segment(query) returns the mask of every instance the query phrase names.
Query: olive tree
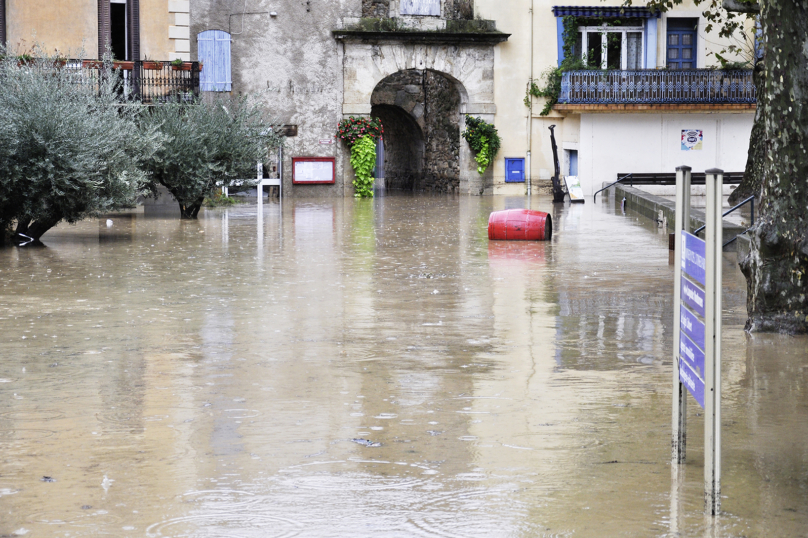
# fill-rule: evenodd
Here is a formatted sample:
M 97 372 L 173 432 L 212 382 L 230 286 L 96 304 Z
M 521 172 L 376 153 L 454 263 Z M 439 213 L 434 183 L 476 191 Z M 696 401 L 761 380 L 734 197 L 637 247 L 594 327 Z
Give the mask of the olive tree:
M 229 99 L 221 98 L 201 101 L 168 103 L 155 108 L 144 118 L 143 125 L 146 130 L 156 129 L 165 137 L 164 143 L 147 161 L 146 168 L 151 175 L 153 193 L 157 195 L 157 184 L 164 186 L 179 203 L 181 219 L 193 219 L 197 217 L 205 197 L 210 195 L 219 184 L 225 184 L 234 179 L 254 177 L 256 162 L 263 159 L 269 149 L 278 147 L 283 141 L 280 126 L 266 119 L 263 110 L 256 101 L 243 97 Z
M 13 229 L 12 241 L 19 246 L 39 244 L 43 234 L 63 220 L 71 223 L 107 212 L 133 206 L 146 185 L 147 176 L 139 166 L 140 160 L 150 155 L 159 143 L 159 134 L 138 127 L 137 120 L 140 113 L 136 107 L 123 106 L 120 99 L 120 78 L 109 68 L 100 72 L 108 75 L 87 79 L 79 70 L 47 56 L 21 61 L 7 55 L 0 62 L 0 226 L 4 235 Z

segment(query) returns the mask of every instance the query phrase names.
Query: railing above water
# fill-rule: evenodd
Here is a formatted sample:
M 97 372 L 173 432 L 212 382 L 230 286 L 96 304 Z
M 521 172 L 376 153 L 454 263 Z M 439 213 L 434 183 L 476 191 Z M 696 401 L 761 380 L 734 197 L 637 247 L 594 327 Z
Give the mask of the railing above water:
M 593 70 L 565 71 L 562 75 L 561 91 L 558 104 L 752 104 L 756 103 L 756 93 L 751 70 L 732 71 L 708 69 L 669 70 L 634 70 L 630 71 L 612 70 L 605 71 Z

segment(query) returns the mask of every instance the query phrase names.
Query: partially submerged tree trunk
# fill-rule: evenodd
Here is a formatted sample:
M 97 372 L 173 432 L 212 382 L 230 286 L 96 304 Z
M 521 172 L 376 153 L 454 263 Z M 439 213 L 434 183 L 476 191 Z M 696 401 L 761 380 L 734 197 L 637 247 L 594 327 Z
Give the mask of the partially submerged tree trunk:
M 758 62 L 755 66 L 753 76 L 754 85 L 757 89 L 757 105 L 753 127 L 751 132 L 748 153 L 748 157 L 742 181 L 729 197 L 729 205 L 734 205 L 751 196 L 756 196 L 759 202 L 763 177 L 763 167 L 766 153 L 765 124 L 766 103 L 764 90 L 765 84 L 765 72 L 763 62 Z
M 40 239 L 46 232 L 58 224 L 60 219 L 54 217 L 48 220 L 23 220 L 18 222 L 14 233 L 12 236 L 12 241 L 17 247 L 32 246 L 42 246 Z
M 763 162 L 762 191 L 759 220 L 750 232 L 752 242 L 751 253 L 740 262 L 748 284 L 748 312 L 747 331 L 808 332 L 808 209 L 808 53 L 808 6 L 801 0 L 767 0 L 762 6 L 761 19 L 766 47 L 764 60 L 766 112 L 764 118 L 765 158 Z
M 180 212 L 181 210 L 181 219 L 197 219 L 200 210 L 204 201 L 204 197 L 201 197 L 191 204 L 187 204 L 179 201 Z

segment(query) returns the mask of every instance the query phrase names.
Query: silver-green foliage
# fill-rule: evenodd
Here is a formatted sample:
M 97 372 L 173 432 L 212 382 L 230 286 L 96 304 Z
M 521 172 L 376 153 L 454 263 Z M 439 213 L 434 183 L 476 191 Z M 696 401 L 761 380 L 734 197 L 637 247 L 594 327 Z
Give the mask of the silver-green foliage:
M 253 100 L 240 97 L 230 99 L 218 98 L 208 101 L 170 103 L 156 107 L 143 120 L 144 129 L 158 129 L 165 139 L 161 147 L 148 161 L 147 168 L 152 175 L 153 181 L 166 187 L 178 201 L 183 217 L 194 218 L 205 197 L 211 194 L 218 182 L 255 177 L 255 163 L 263 159 L 269 149 L 278 147 L 283 141 L 280 126 L 266 119 L 262 108 Z
M 16 223 L 17 242 L 22 244 L 38 240 L 42 234 L 62 220 L 73 222 L 105 212 L 132 206 L 146 184 L 146 176 L 139 166 L 140 159 L 149 156 L 159 143 L 160 134 L 137 127 L 138 108 L 121 105 L 119 97 L 119 78 L 113 70 L 108 77 L 97 77 L 91 82 L 81 78 L 80 71 L 55 62 L 55 58 L 43 56 L 24 63 L 6 55 L 0 62 L 0 227 L 4 232 Z

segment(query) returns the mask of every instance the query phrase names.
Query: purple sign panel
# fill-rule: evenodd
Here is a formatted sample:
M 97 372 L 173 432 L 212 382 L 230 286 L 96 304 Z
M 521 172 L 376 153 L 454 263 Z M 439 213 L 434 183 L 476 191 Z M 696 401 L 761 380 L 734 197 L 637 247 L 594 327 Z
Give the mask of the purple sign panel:
M 703 322 L 699 321 L 697 317 L 685 308 L 681 306 L 680 311 L 680 325 L 682 332 L 688 336 L 696 345 L 702 349 L 705 349 L 705 325 Z
M 705 316 L 705 292 L 684 277 L 681 277 L 681 298 L 693 311 L 703 317 Z
M 680 332 L 680 358 L 687 362 L 690 367 L 694 370 L 702 380 L 704 377 L 705 356 L 703 351 L 701 351 L 689 338 Z
M 682 243 L 681 266 L 682 270 L 700 284 L 706 285 L 706 242 L 687 232 L 682 231 Z
M 704 402 L 705 384 L 685 361 L 680 361 L 679 377 L 680 381 L 684 384 L 702 408 L 704 408 Z

